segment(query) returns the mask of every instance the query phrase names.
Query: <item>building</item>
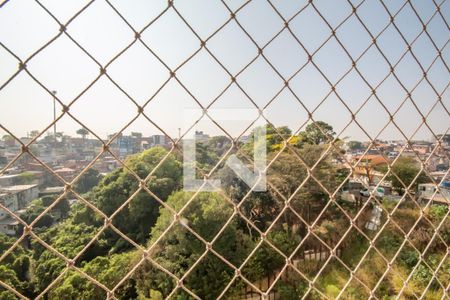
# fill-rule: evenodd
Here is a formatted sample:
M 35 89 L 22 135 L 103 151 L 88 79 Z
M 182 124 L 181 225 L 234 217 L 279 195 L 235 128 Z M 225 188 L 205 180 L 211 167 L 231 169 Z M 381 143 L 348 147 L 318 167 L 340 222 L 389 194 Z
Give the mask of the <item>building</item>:
M 355 156 L 353 159 L 353 163 L 356 163 L 360 158 L 361 160 L 355 168 L 354 173 L 354 179 L 360 182 L 364 182 L 366 184 L 370 184 L 368 183 L 374 184 L 378 183 L 384 175 L 384 173 L 377 171 L 376 168 L 383 165 L 387 165 L 388 161 L 385 157 L 380 155 L 375 155 L 367 154 L 363 156 Z
M 26 171 L 28 172 L 24 172 L 17 174 L 8 174 L 1 176 L 0 177 L 0 187 L 4 187 L 17 185 L 34 184 L 42 184 L 43 180 L 43 175 L 45 174 L 41 171 Z
M 431 152 L 431 143 L 421 142 L 416 142 L 418 143 L 413 143 L 412 148 L 413 151 L 420 155 L 426 155 L 426 154 Z
M 60 176 L 65 180 L 67 181 L 71 181 L 76 173 L 76 170 L 72 169 L 72 168 L 63 167 L 57 169 L 53 171 Z
M 210 136 L 207 134 L 206 134 L 202 131 L 195 131 L 194 138 L 195 141 L 198 142 L 205 142 L 209 140 Z
M 19 227 L 19 223 L 17 220 L 10 216 L 8 216 L 0 220 L 0 232 L 11 236 L 15 235 L 18 231 Z
M 151 147 L 156 146 L 160 146 L 167 147 L 170 143 L 170 139 L 165 135 L 152 135 L 150 138 L 150 145 Z
M 39 197 L 50 196 L 57 196 L 61 195 L 64 191 L 64 186 L 58 186 L 56 187 L 48 187 L 43 190 L 40 191 L 38 195 Z
M 30 202 L 38 197 L 38 192 L 39 192 L 37 183 L 32 185 L 18 185 L 4 188 L 0 188 L 0 203 L 11 211 L 17 213 L 28 206 Z M 19 222 L 14 218 L 10 214 L 4 210 L 0 208 L 0 232 L 9 235 L 15 235 L 19 228 Z
M 450 146 L 450 134 L 446 134 L 442 135 L 443 134 L 438 134 L 437 136 L 438 140 L 441 140 L 442 138 L 442 144 L 445 146 Z
M 20 185 L 0 188 L 0 203 L 11 211 L 15 212 L 22 209 L 27 207 L 30 202 L 38 197 L 39 193 L 38 184 L 33 184 L 31 185 Z M 6 211 L 0 208 L 0 220 L 10 216 Z
M 418 202 L 425 205 L 431 200 L 433 204 L 445 205 L 450 206 L 450 190 L 448 187 L 441 185 L 436 193 L 436 186 L 432 183 L 427 183 L 425 184 L 418 184 Z
M 10 186 L 18 184 L 20 180 L 20 174 L 9 174 L 1 176 L 0 177 L 0 187 L 2 186 L 7 187 L 5 186 Z

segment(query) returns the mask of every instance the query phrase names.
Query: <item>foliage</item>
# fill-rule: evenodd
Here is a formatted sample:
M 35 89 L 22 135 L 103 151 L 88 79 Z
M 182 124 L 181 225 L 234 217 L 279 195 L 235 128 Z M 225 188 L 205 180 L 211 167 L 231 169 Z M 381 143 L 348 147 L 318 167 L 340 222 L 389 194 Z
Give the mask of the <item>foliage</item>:
M 328 285 L 325 287 L 325 291 L 327 295 L 333 298 L 337 297 L 340 292 L 340 290 L 337 286 L 333 285 Z
M 35 174 L 34 174 L 30 172 L 24 172 L 20 174 L 20 180 L 21 184 L 29 184 L 33 183 L 33 182 L 36 178 L 35 179 Z
M 93 226 L 87 225 L 83 223 L 79 224 L 74 224 L 71 220 L 67 220 L 46 230 L 41 234 L 41 238 L 65 256 L 71 258 L 75 257 L 91 240 L 97 232 L 97 229 Z M 98 239 L 91 245 L 80 259 L 81 260 L 89 260 L 105 252 L 106 245 L 105 240 L 101 239 Z M 33 244 L 35 257 L 39 259 L 43 251 L 47 251 L 37 242 Z
M 160 239 L 153 252 L 152 257 L 160 264 L 177 276 L 182 276 L 187 270 L 203 253 L 205 246 L 183 226 L 179 224 L 175 225 L 159 239 L 168 227 L 173 221 L 172 211 L 162 207 L 160 216 L 152 230 L 149 246 Z M 214 193 L 201 192 L 193 200 L 180 217 L 182 222 L 194 230 L 204 239 L 211 241 L 232 214 L 232 209 L 224 198 Z M 210 254 L 202 259 L 201 263 L 195 267 L 184 283 L 202 298 L 215 298 L 225 287 L 233 275 L 233 271 L 215 256 Z M 246 249 L 252 244 L 236 226 L 236 222 L 232 221 L 221 234 L 219 239 L 214 243 L 213 248 L 231 262 L 236 263 L 244 257 Z M 174 285 L 149 265 L 147 269 L 138 275 L 138 285 L 140 293 L 147 297 L 150 290 L 157 290 L 162 293 L 165 298 L 172 289 Z M 168 199 L 167 204 L 176 211 L 180 210 L 194 194 L 189 192 L 177 192 Z
M 431 205 L 429 208 L 429 209 L 428 213 L 432 220 L 436 222 L 440 222 L 446 215 L 449 209 L 449 207 L 448 206 L 440 205 Z
M 70 206 L 68 200 L 65 198 L 61 198 L 57 203 L 52 209 L 51 212 L 54 212 L 56 209 L 60 212 L 62 217 L 66 217 L 69 214 L 70 210 Z M 57 200 L 57 198 L 53 196 L 45 196 L 41 198 L 43 206 L 46 207 L 50 206 L 53 202 Z
M 243 268 L 243 272 L 247 278 L 254 281 L 260 279 L 265 278 L 271 275 L 275 271 L 279 270 L 286 262 L 284 258 L 271 247 L 267 243 L 263 243 L 249 260 Z
M 292 136 L 292 132 L 287 126 L 275 127 L 271 125 L 266 125 L 254 128 L 249 137 L 249 139 L 245 145 L 241 146 L 243 151 L 248 155 L 252 156 L 254 151 L 255 145 L 255 137 L 260 136 L 265 133 L 266 152 L 270 152 L 279 151 L 283 144 Z
M 106 286 L 111 289 L 117 285 L 120 281 L 128 272 L 133 264 L 134 252 L 116 254 L 109 256 L 99 256 L 84 265 L 82 270 Z M 66 274 L 61 284 L 51 291 L 49 295 L 49 299 L 71 299 L 75 300 L 80 299 L 98 299 L 105 298 L 105 291 L 97 286 L 77 272 L 71 271 Z M 136 298 L 135 290 L 132 283 L 126 282 L 119 287 L 115 294 L 118 299 L 129 299 Z
M 94 186 L 98 185 L 101 179 L 101 176 L 97 170 L 91 168 L 86 171 L 75 184 L 74 188 L 77 193 L 86 193 L 90 191 Z
M 428 182 L 429 180 L 425 173 L 421 171 L 419 164 L 414 158 L 404 156 L 400 156 L 391 168 L 393 173 L 397 175 L 397 177 L 391 173 L 387 176 L 387 179 L 392 182 L 392 186 L 401 196 L 404 192 L 405 187 L 409 187 L 412 183 L 410 190 L 417 190 L 417 184 Z M 384 166 L 382 171 L 386 171 L 388 167 Z M 420 174 L 414 182 L 413 181 L 418 174 Z M 399 177 L 401 180 L 400 182 Z
M 6 134 L 2 136 L 2 140 L 7 143 L 10 142 L 15 141 L 14 137 L 10 135 Z
M 226 151 L 228 151 L 231 146 L 231 141 L 229 140 L 231 139 L 226 136 L 213 136 L 215 137 L 211 137 L 208 141 L 208 146 L 212 149 L 217 157 L 220 157 L 224 155 Z
M 196 159 L 197 167 L 202 168 L 206 166 L 214 166 L 214 164 L 218 162 L 218 157 L 216 153 L 210 149 L 211 148 L 207 145 L 201 142 L 197 142 L 196 145 L 196 151 L 195 156 L 196 154 Z
M 336 134 L 333 130 L 333 127 L 325 122 L 321 121 L 316 121 L 306 126 L 305 130 L 299 134 L 299 145 L 301 146 L 305 144 L 309 144 L 318 145 L 323 144 L 329 142 L 333 140 Z
M 14 288 L 24 295 L 29 297 L 33 296 L 33 292 L 31 280 L 31 253 L 20 245 L 18 245 L 15 249 L 0 262 L 0 280 Z M 15 240 L 0 233 L 0 252 L 2 254 L 14 244 Z M 17 299 L 8 291 L 0 291 L 0 299 Z
M 436 228 L 442 222 L 440 229 L 440 234 L 443 239 L 447 244 L 447 245 L 450 244 L 450 216 L 447 216 L 447 215 L 449 208 L 448 206 L 440 205 L 431 205 L 429 208 L 428 213 L 431 220 Z M 442 219 L 447 218 L 444 220 Z
M 89 133 L 89 131 L 85 128 L 84 127 L 79 129 L 76 132 L 77 134 L 82 136 L 83 140 Z
M 419 259 L 418 253 L 416 251 L 412 250 L 404 250 L 406 251 L 401 251 L 399 257 L 400 261 L 401 261 L 409 268 L 413 268 L 417 263 Z
M 141 190 L 134 197 L 114 218 L 113 223 L 124 233 L 137 242 L 144 243 L 148 237 L 148 233 L 155 222 L 158 215 L 158 209 L 160 205 L 156 199 L 146 191 Z M 125 168 L 120 168 L 106 176 L 101 180 L 99 185 L 93 188 L 91 196 L 92 200 L 96 206 L 106 214 L 110 215 L 113 213 L 139 189 L 139 181 Z M 147 188 L 163 202 L 174 191 L 180 188 L 181 184 L 181 176 L 182 170 L 180 162 L 175 159 L 172 155 L 168 155 L 165 160 L 152 174 L 146 184 Z M 166 150 L 160 147 L 155 147 L 130 157 L 126 160 L 125 164 L 142 179 L 146 178 L 167 154 Z
M 44 231 L 41 236 L 44 241 L 49 244 L 59 252 L 69 258 L 73 258 L 91 241 L 97 231 L 93 226 L 89 226 L 85 224 L 73 224 L 70 219 Z M 32 246 L 34 259 L 36 260 L 35 276 L 37 280 L 37 286 L 38 290 L 43 290 L 57 277 L 64 268 L 65 264 L 63 260 L 59 258 L 52 252 L 46 249 L 37 242 L 33 241 Z M 104 255 L 108 249 L 106 241 L 102 239 L 98 239 L 79 257 L 78 261 L 88 261 L 100 255 Z
M 345 179 L 336 171 L 336 167 L 330 162 L 333 154 L 327 155 L 318 162 L 324 150 L 324 145 L 310 145 L 308 144 L 294 153 L 291 151 L 286 151 L 280 154 L 275 161 L 270 167 L 267 173 L 268 179 L 272 184 L 270 191 L 274 199 L 279 199 L 278 191 L 287 198 L 292 198 L 291 204 L 294 209 L 303 216 L 305 220 L 312 220 L 314 212 L 323 207 L 328 200 L 327 192 L 312 178 L 304 182 L 308 175 L 308 171 L 306 166 L 311 167 L 317 163 L 312 173 L 316 178 L 320 178 L 321 185 L 332 193 L 341 183 Z M 287 221 L 289 225 L 297 223 L 299 218 L 295 217 Z M 303 183 L 302 187 L 299 191 L 297 189 Z
M 41 199 L 37 199 L 32 201 L 30 205 L 27 208 L 24 215 L 22 216 L 23 220 L 29 224 L 33 222 L 45 209 L 45 208 Z M 35 227 L 39 228 L 40 227 L 49 227 L 53 224 L 54 220 L 54 219 L 51 214 L 47 213 L 46 213 L 38 220 L 34 226 Z
M 428 267 L 423 264 L 420 264 L 412 276 L 414 281 L 418 283 L 424 287 L 427 286 L 430 281 L 432 277 L 432 272 Z
M 39 228 L 44 227 L 48 227 L 52 226 L 55 220 L 56 215 L 60 215 L 62 218 L 67 217 L 70 210 L 69 204 L 66 198 L 61 198 L 58 202 L 50 211 L 42 216 L 36 223 L 33 227 Z M 22 216 L 23 220 L 29 224 L 35 220 L 42 212 L 56 200 L 56 198 L 52 196 L 46 196 L 41 198 L 33 200 L 27 208 L 25 212 Z
M 180 160 L 162 148 L 155 147 L 126 159 L 126 168 L 119 168 L 101 179 L 95 170 L 88 170 L 75 185 L 75 189 L 110 217 L 118 208 L 127 203 L 113 219 L 113 224 L 134 241 L 151 248 L 150 255 L 153 260 L 180 279 L 189 269 L 189 274 L 182 283 L 199 296 L 208 299 L 217 297 L 234 277 L 234 270 L 214 254 L 219 254 L 241 270 L 242 274 L 252 282 L 262 281 L 280 271 L 285 263 L 285 257 L 270 247 L 269 242 L 287 256 L 294 252 L 309 230 L 329 245 L 335 245 L 349 226 L 349 222 L 334 202 L 330 203 L 328 192 L 332 193 L 346 180 L 349 170 L 338 165 L 341 143 L 330 149 L 325 144 L 336 136 L 331 126 L 321 121 L 309 125 L 299 135 L 292 138 L 292 131 L 287 127 L 264 126 L 269 160 L 276 158 L 267 171 L 270 184 L 268 191 L 248 193 L 249 187 L 227 167 L 217 174 L 224 184 L 226 197 L 220 193 L 202 192 L 197 194 L 180 191 L 182 171 Z M 32 231 L 67 258 L 76 258 L 76 266 L 108 287 L 113 288 L 135 265 L 142 256 L 110 229 L 104 230 L 81 255 L 77 256 L 91 241 L 104 221 L 102 217 L 80 203 L 70 207 L 66 199 L 62 199 L 54 208 L 60 210 L 67 219 L 59 223 L 54 223 L 52 210 L 36 223 Z M 32 298 L 45 289 L 66 267 L 65 261 L 33 239 L 29 251 L 20 245 L 0 263 L 0 280 L 15 287 L 21 293 Z M 118 299 L 165 299 L 177 284 L 173 278 L 147 260 L 115 292 Z M 349 232 L 341 248 L 342 252 L 339 259 L 352 268 L 359 264 L 356 276 L 369 286 L 374 286 L 386 269 L 386 262 L 372 249 L 366 254 L 369 244 L 367 238 L 354 230 Z M 100 299 L 106 296 L 104 291 L 74 270 L 68 270 L 57 285 L 46 295 L 50 299 Z M 402 288 L 404 279 L 419 262 L 419 255 L 412 247 L 404 246 L 396 259 L 395 266 L 396 274 L 389 273 L 376 291 L 378 298 L 392 296 Z M 335 298 L 348 279 L 348 271 L 339 264 L 331 261 L 314 285 L 331 298 Z M 196 153 L 200 168 L 210 168 L 230 149 L 231 143 L 227 137 L 220 136 L 198 144 Z M 389 259 L 396 253 L 404 240 L 404 235 L 390 222 L 376 238 L 375 247 Z M 274 288 L 280 299 L 296 299 L 305 293 L 309 286 L 301 279 L 283 275 Z M 424 212 L 434 225 L 442 224 L 438 232 L 448 245 L 450 235 L 450 222 L 446 221 L 448 207 L 432 205 Z M 422 262 L 413 274 L 412 279 L 405 290 L 405 297 L 412 297 L 412 292 L 420 294 L 432 277 L 432 272 Z M 391 218 L 407 232 L 419 217 L 416 207 L 403 204 L 398 206 Z M 392 168 L 407 186 L 421 169 L 414 159 L 401 157 Z M 419 249 L 424 249 L 433 234 L 433 228 L 424 219 L 415 225 L 409 237 L 412 244 Z M 32 202 L 23 216 L 25 221 L 31 222 L 55 201 L 55 197 L 43 197 Z M 439 241 L 427 249 L 426 260 L 435 269 L 443 257 L 445 245 Z M 341 297 L 363 299 L 369 297 L 357 281 L 351 281 Z M 267 241 L 260 243 L 260 234 L 242 218 L 234 215 L 234 205 L 239 205 L 240 210 L 260 231 L 265 231 L 272 225 L 266 235 Z M 318 270 L 324 262 L 310 260 L 298 264 L 309 276 Z M 370 237 L 377 233 L 365 230 L 365 213 L 370 214 L 370 204 L 357 219 L 357 226 Z M 448 259 L 436 275 L 441 282 L 449 282 L 450 264 Z M 14 240 L 0 235 L 0 253 L 12 246 Z M 253 134 L 243 148 L 244 154 L 251 156 L 254 150 Z M 311 224 L 326 205 L 326 210 L 310 230 L 299 217 Z M 384 207 L 390 212 L 398 202 L 383 200 Z M 7 291 L 0 291 L 0 299 L 15 299 L 14 295 Z M 173 299 L 189 299 L 181 290 L 173 295 Z M 314 239 L 308 238 L 301 248 L 314 247 Z M 348 143 L 349 149 L 360 149 L 360 142 L 352 141 Z M 440 294 L 436 280 L 431 285 L 431 293 Z M 240 295 L 242 285 L 236 285 L 229 293 Z M 211 242 L 213 251 L 205 252 L 204 240 Z M 401 192 L 402 188 L 391 174 L 392 185 Z M 307 296 L 312 299 L 321 298 L 314 290 Z M 146 181 L 147 192 L 134 174 Z M 290 137 L 290 146 L 278 153 Z M 285 199 L 290 199 L 290 209 L 285 209 Z M 355 214 L 356 208 L 343 207 Z M 258 244 L 258 249 L 246 260 Z M 421 174 L 419 182 L 426 180 Z M 358 264 L 364 254 L 364 262 Z M 158 200 L 166 203 L 162 207 Z M 176 219 L 173 212 L 179 212 Z
M 363 150 L 364 148 L 362 142 L 358 141 L 349 141 L 348 143 L 347 141 L 347 146 L 349 150 L 355 151 L 358 150 Z
M 286 284 L 282 281 L 279 281 L 277 284 L 277 291 L 282 299 L 300 299 L 296 290 L 295 287 Z

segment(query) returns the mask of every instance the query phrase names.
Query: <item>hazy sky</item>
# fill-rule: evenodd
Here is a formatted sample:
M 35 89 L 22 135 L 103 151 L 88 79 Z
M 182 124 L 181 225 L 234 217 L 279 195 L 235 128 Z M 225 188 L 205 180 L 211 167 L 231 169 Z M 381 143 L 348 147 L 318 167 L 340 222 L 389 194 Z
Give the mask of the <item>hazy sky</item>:
M 28 70 L 50 90 L 57 90 L 57 95 L 62 102 L 69 103 L 99 75 L 99 67 L 64 34 L 28 62 Z M 96 0 L 69 25 L 66 31 L 103 66 L 134 40 L 134 33 L 104 0 Z M 11 0 L 0 9 L 0 41 L 24 61 L 59 32 L 59 25 L 34 0 Z M 21 73 L 0 90 L 0 123 L 20 137 L 32 130 L 43 130 L 53 119 L 53 101 L 51 96 L 25 73 Z M 70 111 L 91 129 L 103 137 L 119 130 L 137 114 L 136 106 L 104 76 L 70 107 Z M 107 68 L 108 74 L 139 104 L 145 103 L 169 77 L 169 71 L 138 41 Z M 142 33 L 142 40 L 173 70 L 200 48 L 200 41 L 183 22 L 173 9 L 169 10 Z M 176 72 L 177 77 L 202 104 L 207 105 L 230 83 L 230 75 L 203 49 Z M 199 106 L 173 78 L 154 98 L 145 109 L 146 114 L 170 135 L 177 136 L 179 127 L 183 128 L 183 110 Z M 238 26 L 235 21 L 231 21 L 207 42 L 206 46 L 233 75 L 258 55 L 257 48 Z M 205 39 L 228 20 L 230 13 L 221 1 L 175 0 L 173 4 L 201 38 Z M 261 47 L 283 28 L 283 21 L 265 0 L 253 0 L 236 14 L 236 18 Z M 283 87 L 283 81 L 260 55 L 236 80 L 255 103 L 262 107 Z M 288 31 L 284 31 L 264 49 L 264 54 L 284 78 L 290 78 L 307 60 L 307 55 Z M 330 86 L 313 65 L 309 64 L 290 81 L 290 88 L 311 112 L 330 90 Z M 310 5 L 289 23 L 290 29 L 312 54 L 328 37 L 331 31 Z M 427 122 L 435 133 L 447 132 L 449 125 L 450 95 L 448 89 L 449 71 L 439 58 L 428 72 L 428 79 L 442 96 L 445 108 L 439 103 L 431 112 Z M 274 125 L 285 125 L 297 130 L 307 119 L 307 113 L 289 90 L 285 89 L 265 110 Z M 109 0 L 138 32 L 167 7 L 167 1 Z M 312 59 L 333 84 L 351 68 L 351 61 L 333 37 Z M 337 37 L 355 59 L 370 45 L 371 38 L 353 14 L 336 32 Z M 370 95 L 371 91 L 354 69 L 337 85 L 336 91 L 354 112 Z M 331 94 L 313 114 L 314 119 L 329 122 L 339 133 L 351 119 L 351 115 L 335 95 Z M 358 62 L 357 67 L 369 83 L 375 86 L 389 73 L 389 65 L 373 45 Z M 355 117 L 373 138 L 389 120 L 389 116 L 373 96 Z M 375 36 L 389 23 L 389 17 L 379 0 L 366 0 L 356 12 Z M 394 65 L 408 47 L 391 24 L 376 42 L 387 58 Z M 352 11 L 347 0 L 314 0 L 314 4 L 332 26 L 336 26 Z M 450 56 L 448 23 L 438 13 L 426 28 L 437 47 L 442 50 L 442 58 L 447 63 Z M 377 95 L 392 113 L 396 110 L 407 94 L 391 75 L 377 90 Z M 60 22 L 65 23 L 89 1 L 78 0 L 40 0 Z M 395 73 L 407 89 L 411 89 L 422 78 L 422 71 L 409 52 L 395 68 Z M 395 18 L 395 23 L 410 43 L 422 30 L 422 25 L 409 4 Z M 407 136 L 411 136 L 421 122 L 421 116 L 408 100 L 395 116 L 395 120 Z M 234 83 L 211 108 L 250 108 L 255 107 Z M 412 46 L 412 51 L 426 70 L 438 54 L 427 34 L 422 34 Z M 436 94 L 427 82 L 423 81 L 411 95 L 423 114 L 427 114 L 437 100 Z M 18 61 L 0 46 L 0 87 L 17 71 Z M 290 19 L 307 1 L 272 1 L 284 18 Z M 410 1 L 424 22 L 429 20 L 437 8 L 431 0 Z M 146 135 L 161 133 L 143 117 L 139 117 L 125 132 L 139 131 Z M 58 130 L 73 136 L 80 125 L 66 115 L 58 123 Z M 342 135 L 362 140 L 369 138 L 353 123 Z M 388 139 L 402 138 L 397 129 L 391 124 L 379 137 Z M 390 0 L 385 3 L 392 15 L 403 5 L 404 1 Z M 430 139 L 432 134 L 424 125 L 413 139 Z M 440 11 L 447 21 L 450 17 L 450 1 L 444 1 Z M 222 134 L 212 123 L 201 128 L 211 134 Z M 225 1 L 231 10 L 235 10 L 246 1 Z M 234 134 L 242 127 L 228 123 L 222 124 Z

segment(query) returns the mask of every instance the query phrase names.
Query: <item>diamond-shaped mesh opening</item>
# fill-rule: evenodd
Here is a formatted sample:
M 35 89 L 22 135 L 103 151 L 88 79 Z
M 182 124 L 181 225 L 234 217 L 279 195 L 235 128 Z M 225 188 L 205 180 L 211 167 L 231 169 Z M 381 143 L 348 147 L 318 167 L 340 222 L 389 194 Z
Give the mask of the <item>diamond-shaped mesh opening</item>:
M 0 298 L 93 299 L 365 299 L 405 298 L 446 299 L 449 295 L 449 137 L 447 1 L 321 1 L 163 1 L 129 4 L 114 0 L 64 3 L 39 1 L 5 1 L 0 4 L 0 292 Z M 256 169 L 259 142 L 256 133 L 265 128 L 266 166 Z M 186 192 L 185 165 L 193 167 L 194 178 L 201 184 Z M 196 164 L 186 161 L 191 139 L 196 139 Z M 249 170 L 240 176 L 230 161 L 237 158 L 242 162 L 239 170 Z M 265 191 L 256 184 L 265 175 Z M 206 182 L 220 179 L 219 187 Z M 244 119 L 245 110 L 253 112 Z

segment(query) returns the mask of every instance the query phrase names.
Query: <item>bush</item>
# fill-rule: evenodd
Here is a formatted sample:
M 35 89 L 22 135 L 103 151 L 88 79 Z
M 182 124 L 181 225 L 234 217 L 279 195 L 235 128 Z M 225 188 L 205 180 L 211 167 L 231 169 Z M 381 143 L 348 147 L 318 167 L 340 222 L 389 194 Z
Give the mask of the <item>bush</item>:
M 413 268 L 417 263 L 419 258 L 417 252 L 412 250 L 406 250 L 408 251 L 404 251 L 400 252 L 399 257 L 400 261 L 405 264 L 408 268 Z
M 327 295 L 333 297 L 331 298 L 336 298 L 340 292 L 340 290 L 337 286 L 333 285 L 327 285 L 325 290 Z
M 400 246 L 402 242 L 402 238 L 394 234 L 393 233 L 393 232 L 386 231 L 381 234 L 381 235 L 377 240 L 377 247 L 382 248 L 389 252 L 396 251 Z
M 284 283 L 282 283 L 278 288 L 278 292 L 280 296 L 281 299 L 299 299 L 299 295 L 298 295 L 295 287 Z
M 445 216 L 447 214 L 448 208 L 447 206 L 437 205 L 431 205 L 429 209 L 429 214 L 432 220 L 436 222 L 440 222 Z
M 303 295 L 304 295 L 308 288 L 308 286 L 306 283 L 299 281 L 293 281 L 289 282 L 283 281 L 278 281 L 276 285 L 276 291 L 278 292 L 280 300 L 281 299 L 301 299 Z
M 413 275 L 413 280 L 422 286 L 427 286 L 430 281 L 432 277 L 432 273 L 430 269 L 424 265 L 422 264 L 420 264 L 416 270 Z

